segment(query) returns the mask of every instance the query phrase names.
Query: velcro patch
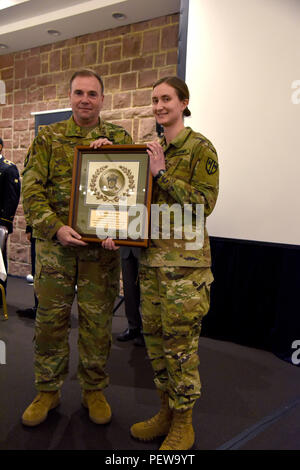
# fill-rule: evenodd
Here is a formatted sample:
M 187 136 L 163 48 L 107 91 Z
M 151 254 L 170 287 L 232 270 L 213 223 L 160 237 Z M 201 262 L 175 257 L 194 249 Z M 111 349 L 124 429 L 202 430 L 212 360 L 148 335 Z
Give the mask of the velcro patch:
M 180 150 L 177 150 L 173 153 L 171 155 L 172 157 L 175 156 L 187 155 L 190 154 L 190 150 L 188 149 L 184 149 Z

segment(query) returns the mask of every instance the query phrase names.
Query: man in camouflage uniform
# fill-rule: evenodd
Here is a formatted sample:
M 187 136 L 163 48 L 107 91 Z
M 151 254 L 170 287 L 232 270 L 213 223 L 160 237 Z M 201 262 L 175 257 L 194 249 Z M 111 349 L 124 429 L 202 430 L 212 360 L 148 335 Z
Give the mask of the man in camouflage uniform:
M 219 175 L 217 154 L 212 144 L 205 137 L 182 124 L 180 113 L 185 112 L 188 101 L 177 97 L 173 88 L 173 83 L 181 89 L 182 83 L 177 77 L 171 77 L 170 84 L 166 88 L 162 78 L 154 87 L 154 93 L 158 85 L 165 87 L 153 97 L 163 104 L 153 104 L 154 111 L 159 107 L 158 119 L 165 119 L 168 125 L 174 117 L 174 109 L 179 115 L 179 133 L 176 128 L 175 137 L 167 141 L 164 136 L 159 144 L 155 142 L 148 145 L 154 179 L 152 204 L 171 206 L 177 203 L 182 209 L 186 203 L 193 207 L 192 225 L 195 234 L 197 228 L 196 209 L 197 205 L 204 205 L 204 234 L 202 247 L 190 246 L 183 232 L 182 240 L 175 237 L 176 217 L 171 217 L 171 235 L 169 239 L 163 236 L 163 227 L 160 221 L 158 228 L 159 238 L 154 238 L 152 230 L 150 247 L 142 251 L 140 262 L 140 278 L 142 305 L 143 329 L 147 349 L 154 371 L 154 381 L 161 397 L 162 406 L 160 412 L 151 419 L 135 424 L 131 427 L 131 435 L 142 440 L 150 440 L 157 436 L 168 435 L 160 449 L 165 450 L 185 450 L 190 448 L 194 441 L 194 432 L 192 426 L 192 409 L 196 400 L 200 397 L 201 386 L 198 368 L 198 345 L 202 319 L 209 309 L 210 285 L 213 281 L 209 240 L 205 225 L 206 218 L 212 211 L 217 200 Z M 165 136 L 169 128 L 165 127 Z
M 0 137 L 0 227 L 6 227 L 10 235 L 13 231 L 13 220 L 18 206 L 20 195 L 20 181 L 18 168 L 14 163 L 4 158 L 2 154 L 3 141 Z M 6 242 L 2 254 L 5 267 L 7 271 L 7 257 Z M 0 280 L 0 282 L 6 291 L 7 280 L 4 281 Z M 0 290 L 0 307 L 2 304 L 2 295 Z
M 117 254 L 106 251 L 100 245 L 83 243 L 80 235 L 68 225 L 69 204 L 71 192 L 73 159 L 75 146 L 82 145 L 91 145 L 97 139 L 102 139 L 102 144 L 131 144 L 132 140 L 128 133 L 121 127 L 99 120 L 99 113 L 103 104 L 103 84 L 101 78 L 91 70 L 81 70 L 73 75 L 70 84 L 70 99 L 73 115 L 69 120 L 43 127 L 34 140 L 29 152 L 23 175 L 23 205 L 27 223 L 33 227 L 33 235 L 36 239 L 36 260 L 35 289 L 38 299 L 35 338 L 35 384 L 39 393 L 33 402 L 25 411 L 22 418 L 23 425 L 35 426 L 47 418 L 48 411 L 59 404 L 60 395 L 59 391 L 68 371 L 69 350 L 68 337 L 70 326 L 70 314 L 77 283 L 77 294 L 79 321 L 79 337 L 78 341 L 79 355 L 78 377 L 83 393 L 83 405 L 89 409 L 90 420 L 100 424 L 109 422 L 111 418 L 111 410 L 101 390 L 107 385 L 109 380 L 105 368 L 111 345 L 111 325 L 114 301 L 118 291 L 119 273 L 119 258 Z

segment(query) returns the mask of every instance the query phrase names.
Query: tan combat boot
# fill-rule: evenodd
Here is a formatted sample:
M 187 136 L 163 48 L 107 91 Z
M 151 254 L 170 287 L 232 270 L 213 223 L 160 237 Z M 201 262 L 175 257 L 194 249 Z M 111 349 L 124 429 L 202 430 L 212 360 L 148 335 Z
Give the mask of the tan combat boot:
M 193 427 L 192 422 L 192 409 L 185 411 L 173 410 L 173 418 L 169 433 L 164 441 L 161 446 L 159 450 L 187 450 L 191 449 L 193 445 L 195 440 L 195 436 Z
M 36 426 L 45 421 L 48 415 L 48 411 L 58 406 L 60 402 L 60 391 L 44 392 L 43 391 L 38 393 L 38 394 L 31 404 L 26 409 L 22 416 L 22 423 L 27 426 Z
M 149 441 L 157 437 L 166 435 L 169 431 L 171 425 L 172 417 L 172 411 L 169 407 L 169 395 L 165 392 L 158 391 L 161 401 L 161 407 L 159 412 L 155 416 L 148 420 L 134 424 L 130 430 L 132 436 L 140 440 L 145 441 Z
M 98 390 L 83 390 L 82 402 L 83 406 L 89 409 L 89 416 L 92 421 L 97 424 L 105 424 L 110 422 L 112 416 L 111 409 L 102 391 Z

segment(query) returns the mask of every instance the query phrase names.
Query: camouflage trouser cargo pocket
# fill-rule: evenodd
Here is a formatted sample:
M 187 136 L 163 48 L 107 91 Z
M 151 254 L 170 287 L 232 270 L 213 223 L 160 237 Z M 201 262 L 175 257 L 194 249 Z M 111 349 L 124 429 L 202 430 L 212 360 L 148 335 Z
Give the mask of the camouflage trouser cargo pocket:
M 154 378 L 157 388 L 168 391 L 170 398 L 171 405 L 177 409 L 185 409 L 191 406 L 200 395 L 201 386 L 198 368 L 199 363 L 198 352 L 198 344 L 202 319 L 209 309 L 210 285 L 213 279 L 210 269 L 206 268 L 167 267 L 157 268 L 152 268 L 141 266 L 140 275 L 142 306 L 143 328 L 148 352 L 154 371 Z
M 60 388 L 68 371 L 70 318 L 72 305 L 75 295 L 75 283 L 77 287 L 78 319 L 79 320 L 78 335 L 79 362 L 78 371 L 78 377 L 82 388 L 91 389 L 104 388 L 108 383 L 108 377 L 105 368 L 111 345 L 111 324 L 114 301 L 117 295 L 119 275 L 119 262 L 118 257 L 102 255 L 104 251 L 101 247 L 86 247 L 77 249 L 63 247 L 57 243 L 38 240 L 37 247 L 35 287 L 39 302 L 37 311 L 35 337 L 35 367 L 36 387 L 40 390 L 52 390 Z

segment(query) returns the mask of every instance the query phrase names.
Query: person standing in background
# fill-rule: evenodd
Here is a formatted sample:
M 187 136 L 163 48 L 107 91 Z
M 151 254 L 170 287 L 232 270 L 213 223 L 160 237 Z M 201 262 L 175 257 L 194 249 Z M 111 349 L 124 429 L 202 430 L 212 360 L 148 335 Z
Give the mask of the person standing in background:
M 142 330 L 142 321 L 140 311 L 140 298 L 139 267 L 140 247 L 121 246 L 120 249 L 122 271 L 123 289 L 124 293 L 125 311 L 128 323 L 128 327 L 122 333 L 117 336 L 117 340 L 123 342 L 133 340 L 134 345 L 143 347 L 145 345 Z
M 3 145 L 3 141 L 0 137 L 0 226 L 3 226 L 7 228 L 9 234 L 13 233 L 13 222 L 20 198 L 20 181 L 18 168 L 13 162 L 6 160 L 2 154 Z M 6 271 L 8 266 L 7 255 L 7 243 L 6 243 L 2 254 Z M 6 291 L 7 279 L 4 281 L 0 280 Z M 2 305 L 2 296 L 0 290 L 0 305 Z

